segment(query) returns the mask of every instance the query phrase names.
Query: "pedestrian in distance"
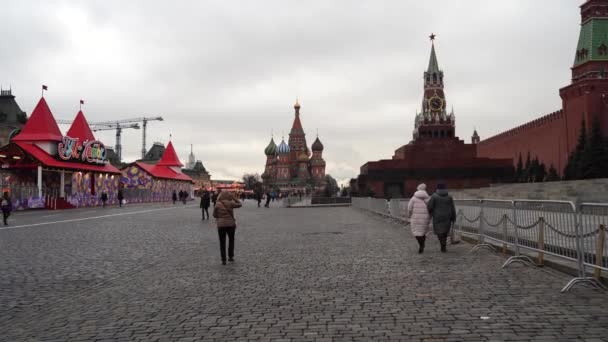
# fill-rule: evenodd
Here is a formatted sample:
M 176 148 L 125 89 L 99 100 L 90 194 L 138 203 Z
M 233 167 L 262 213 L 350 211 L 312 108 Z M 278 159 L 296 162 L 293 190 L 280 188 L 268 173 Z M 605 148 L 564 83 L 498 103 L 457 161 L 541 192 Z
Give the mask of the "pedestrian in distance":
M 451 228 L 456 219 L 456 212 L 453 198 L 449 194 L 445 183 L 441 182 L 438 183 L 436 192 L 432 195 L 427 204 L 428 210 L 432 218 L 433 229 L 439 240 L 441 247 L 441 252 L 446 252 L 446 241 Z
M 208 221 L 209 219 L 209 213 L 208 209 L 210 206 L 211 199 L 209 193 L 210 192 L 204 191 L 201 197 L 200 207 L 202 210 L 202 220 L 205 220 L 205 214 L 206 214 Z
M 417 190 L 408 203 L 407 211 L 411 230 L 419 245 L 418 253 L 421 254 L 424 252 L 426 236 L 430 231 L 430 221 L 431 217 L 426 203 L 429 201 L 429 196 L 426 190 L 426 186 L 424 183 L 417 186 Z
M 222 190 L 218 190 L 218 193 L 214 192 L 211 199 L 214 207 L 215 207 L 217 201 L 218 195 L 221 191 Z
M 189 194 L 186 190 L 182 191 L 182 199 L 184 206 L 187 202 L 187 201 Z
M 8 192 L 4 192 L 3 195 L 2 199 L 0 203 L 0 209 L 2 210 L 3 216 L 3 221 L 5 226 L 9 225 L 8 224 L 8 217 L 9 217 L 11 213 L 13 208 L 12 206 L 12 202 Z
M 256 192 L 255 196 L 257 203 L 258 208 L 261 207 L 262 196 L 261 192 Z
M 264 207 L 267 208 L 269 208 L 272 196 L 270 192 L 267 192 L 266 195 L 266 202 Z
M 216 220 L 220 244 L 220 248 L 222 264 L 226 266 L 226 237 L 228 237 L 228 261 L 234 262 L 234 243 L 236 227 L 237 227 L 234 213 L 234 209 L 242 206 L 241 202 L 231 193 L 227 192 L 221 192 L 219 195 L 213 211 L 213 215 Z
M 173 190 L 172 197 L 173 204 L 175 205 L 177 200 L 177 194 L 175 190 Z
M 108 196 L 106 192 L 104 190 L 101 195 L 102 207 L 105 208 L 106 206 L 106 204 L 108 200 Z
M 122 207 L 125 201 L 124 198 L 123 189 L 119 189 L 118 191 L 117 198 L 119 205 L 119 207 Z

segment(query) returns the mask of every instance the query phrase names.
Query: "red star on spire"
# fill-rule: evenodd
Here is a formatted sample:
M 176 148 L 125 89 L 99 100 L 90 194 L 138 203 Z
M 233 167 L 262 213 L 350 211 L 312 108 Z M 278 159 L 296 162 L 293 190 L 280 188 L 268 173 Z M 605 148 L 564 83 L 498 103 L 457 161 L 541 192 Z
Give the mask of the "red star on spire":
M 436 36 L 433 32 L 429 37 L 431 41 L 434 41 Z

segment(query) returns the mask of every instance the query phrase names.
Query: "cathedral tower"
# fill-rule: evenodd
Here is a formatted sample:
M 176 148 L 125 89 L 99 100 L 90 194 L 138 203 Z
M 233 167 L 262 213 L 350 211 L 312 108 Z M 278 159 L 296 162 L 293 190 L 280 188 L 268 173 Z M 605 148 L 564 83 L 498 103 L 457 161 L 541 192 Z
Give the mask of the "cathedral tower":
M 297 99 L 294 107 L 295 115 L 291 130 L 289 134 L 288 144 L 290 151 L 289 158 L 290 164 L 290 174 L 292 178 L 298 176 L 299 172 L 299 162 L 302 157 L 302 154 L 305 154 L 307 158 L 309 155 L 305 135 L 300 118 L 300 105 Z

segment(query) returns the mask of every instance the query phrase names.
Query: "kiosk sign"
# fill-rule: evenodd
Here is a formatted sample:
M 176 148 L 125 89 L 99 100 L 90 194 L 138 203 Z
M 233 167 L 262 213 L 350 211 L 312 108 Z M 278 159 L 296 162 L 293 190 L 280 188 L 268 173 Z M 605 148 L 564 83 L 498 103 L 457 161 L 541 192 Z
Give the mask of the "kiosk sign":
M 103 143 L 99 141 L 86 141 L 81 143 L 78 138 L 72 138 L 68 136 L 64 136 L 58 146 L 58 153 L 61 160 L 68 161 L 79 161 L 87 163 L 103 165 L 107 164 L 108 162 L 106 154 L 106 149 Z

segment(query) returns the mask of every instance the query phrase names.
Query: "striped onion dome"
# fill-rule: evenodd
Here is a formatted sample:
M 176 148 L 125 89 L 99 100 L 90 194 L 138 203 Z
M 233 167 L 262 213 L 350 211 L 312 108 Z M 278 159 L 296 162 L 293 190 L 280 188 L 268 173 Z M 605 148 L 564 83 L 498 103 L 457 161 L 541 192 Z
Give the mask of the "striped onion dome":
M 265 151 L 264 151 L 267 156 L 271 156 L 276 154 L 277 146 L 272 138 L 270 142 L 266 148 L 265 147 Z
M 287 154 L 290 152 L 290 148 L 289 147 L 285 142 L 283 138 L 280 144 L 277 149 L 277 153 L 281 155 Z

